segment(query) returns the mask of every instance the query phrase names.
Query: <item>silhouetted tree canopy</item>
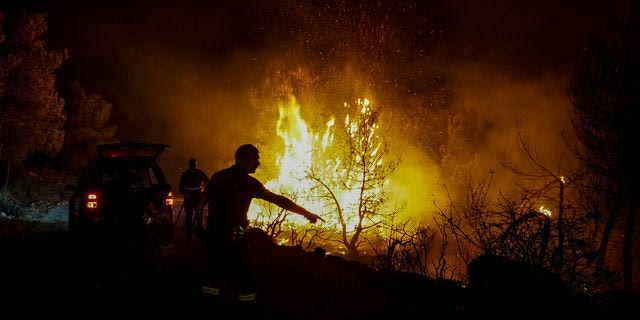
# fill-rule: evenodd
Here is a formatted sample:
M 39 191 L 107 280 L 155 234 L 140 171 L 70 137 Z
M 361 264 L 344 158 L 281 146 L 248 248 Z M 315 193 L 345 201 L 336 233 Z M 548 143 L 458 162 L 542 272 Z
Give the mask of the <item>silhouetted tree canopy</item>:
M 640 138 L 640 77 L 640 60 L 640 17 L 637 4 L 629 4 L 628 14 L 609 34 L 603 33 L 595 36 L 584 49 L 580 65 L 573 79 L 570 93 L 573 106 L 573 124 L 581 145 L 577 155 L 587 168 L 606 179 L 608 183 L 609 201 L 608 219 L 601 242 L 600 259 L 604 259 L 609 238 L 619 209 L 626 206 L 627 210 L 623 256 L 625 287 L 631 287 L 631 256 L 634 222 L 640 190 L 638 183 L 640 176 L 639 159 L 637 145 Z
M 37 151 L 52 155 L 60 150 L 64 134 L 62 129 L 65 119 L 63 110 L 64 102 L 56 90 L 55 85 L 56 77 L 54 73 L 68 56 L 66 52 L 47 50 L 41 37 L 48 30 L 44 14 L 40 13 L 31 14 L 26 13 L 21 17 L 9 21 L 3 28 L 5 36 L 0 46 L 0 159 L 7 167 L 7 173 L 11 162 L 24 160 L 27 156 Z
M 67 115 L 67 120 L 64 128 L 66 132 L 61 152 L 59 157 L 65 167 L 73 171 L 79 169 L 90 158 L 95 157 L 95 146 L 99 144 L 114 142 L 114 136 L 117 126 L 109 124 L 112 107 L 110 103 L 103 99 L 101 95 L 87 91 L 79 82 L 74 82 L 72 89 L 71 97 L 66 107 Z

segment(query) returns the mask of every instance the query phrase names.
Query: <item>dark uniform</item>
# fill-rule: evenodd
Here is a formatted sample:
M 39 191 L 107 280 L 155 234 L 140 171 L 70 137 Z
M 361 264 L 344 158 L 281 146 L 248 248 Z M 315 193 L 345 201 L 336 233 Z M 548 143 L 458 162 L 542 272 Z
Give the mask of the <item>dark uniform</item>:
M 245 173 L 236 166 L 231 167 L 215 173 L 207 186 L 206 191 L 209 198 L 209 221 L 206 240 L 207 250 L 207 257 L 205 263 L 205 285 L 202 289 L 203 294 L 218 295 L 224 279 L 228 271 L 232 274 L 236 290 L 238 301 L 249 302 L 255 299 L 254 283 L 253 260 L 246 234 L 248 223 L 247 214 L 252 198 L 259 198 L 264 199 L 268 192 L 264 187 L 261 182 Z
M 184 196 L 185 226 L 185 231 L 190 238 L 193 230 L 193 215 L 199 199 L 201 196 L 203 191 L 203 187 L 208 183 L 209 179 L 204 172 L 196 168 L 190 168 L 183 172 L 180 179 L 179 190 Z

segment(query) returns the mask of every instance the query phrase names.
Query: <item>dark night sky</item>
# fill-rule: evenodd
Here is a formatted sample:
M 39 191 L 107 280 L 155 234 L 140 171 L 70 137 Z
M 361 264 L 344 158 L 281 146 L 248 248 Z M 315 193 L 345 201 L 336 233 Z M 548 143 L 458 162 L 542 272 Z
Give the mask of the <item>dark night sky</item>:
M 221 106 L 222 97 L 241 96 L 259 80 L 258 76 L 268 57 L 264 52 L 276 52 L 290 40 L 289 32 L 297 27 L 282 22 L 272 15 L 274 8 L 270 1 L 198 1 L 176 0 L 142 1 L 84 1 L 80 0 L 36 1 L 3 0 L 0 6 L 8 17 L 17 14 L 24 8 L 48 12 L 49 31 L 46 38 L 49 48 L 69 49 L 70 57 L 59 72 L 59 82 L 62 89 L 75 79 L 113 103 L 113 121 L 120 127 L 117 135 L 120 139 L 155 141 L 186 146 L 183 151 L 195 149 L 198 135 L 216 134 L 216 128 L 188 131 L 189 121 L 211 123 L 225 115 L 210 110 L 222 108 L 236 110 L 236 117 L 243 117 L 248 102 L 239 97 L 236 105 Z M 416 6 L 432 19 L 433 32 L 440 33 L 439 42 L 433 56 L 449 65 L 452 73 L 457 75 L 457 91 L 468 92 L 482 84 L 482 91 L 499 92 L 503 84 L 523 81 L 525 87 L 540 87 L 534 95 L 544 95 L 549 81 L 559 83 L 552 94 L 561 100 L 582 44 L 589 32 L 606 24 L 617 8 L 615 1 L 600 0 L 482 1 L 467 0 L 431 1 Z M 510 100 L 501 96 L 495 97 L 475 96 L 471 95 L 474 101 Z M 197 104 L 207 106 L 196 111 L 188 110 L 190 98 Z M 485 87 L 485 77 L 491 77 L 494 87 Z M 191 119 L 176 125 L 178 117 Z
M 20 6 L 49 12 L 48 45 L 53 48 L 69 48 L 71 58 L 64 67 L 64 76 L 80 79 L 97 92 L 101 92 L 119 108 L 132 97 L 138 96 L 139 103 L 148 103 L 130 87 L 124 87 L 135 71 L 131 63 L 141 59 L 150 61 L 168 56 L 177 58 L 172 62 L 189 61 L 194 66 L 215 70 L 226 63 L 229 56 L 239 51 L 256 52 L 279 44 L 271 42 L 274 32 L 288 29 L 264 13 L 264 3 L 257 1 L 197 1 L 175 0 L 145 1 L 83 1 L 79 0 L 33 1 L 4 0 L 5 11 L 17 12 Z M 451 1 L 433 1 L 427 6 L 443 34 L 443 50 L 452 62 L 480 62 L 521 75 L 532 76 L 550 70 L 570 72 L 582 42 L 589 31 L 603 24 L 615 9 L 615 1 L 600 0 L 566 1 L 543 0 L 539 1 L 489 1 L 455 0 Z M 129 131 L 125 125 L 122 130 Z
M 239 50 L 258 51 L 278 44 L 272 42 L 275 33 L 293 26 L 281 26 L 264 12 L 264 3 L 259 1 L 192 1 L 178 0 L 142 1 L 90 1 L 63 0 L 49 2 L 35 1 L 33 7 L 49 12 L 51 46 L 70 49 L 73 60 L 69 63 L 95 68 L 120 67 L 131 54 L 150 55 L 164 52 L 210 65 L 223 64 L 226 56 Z M 539 1 L 478 1 L 468 0 L 432 1 L 428 11 L 444 33 L 443 40 L 447 55 L 455 61 L 484 61 L 519 72 L 549 68 L 567 68 L 575 59 L 580 44 L 588 32 L 601 26 L 615 12 L 615 1 L 600 0 L 568 1 L 543 0 Z
M 456 0 L 447 9 L 450 51 L 455 58 L 461 60 L 478 60 L 493 64 L 498 68 L 509 69 L 517 73 L 533 74 L 550 69 L 559 69 L 563 72 L 569 71 L 577 56 L 580 46 L 588 32 L 604 24 L 614 11 L 616 1 L 600 1 L 596 0 L 576 1 L 472 1 Z

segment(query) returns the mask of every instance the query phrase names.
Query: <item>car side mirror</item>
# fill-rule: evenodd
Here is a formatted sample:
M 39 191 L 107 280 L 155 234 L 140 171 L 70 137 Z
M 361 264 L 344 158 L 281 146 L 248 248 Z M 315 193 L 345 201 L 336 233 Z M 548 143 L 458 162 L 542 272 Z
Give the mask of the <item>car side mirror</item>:
M 65 188 L 68 191 L 74 191 L 76 190 L 76 186 L 72 184 L 67 184 Z

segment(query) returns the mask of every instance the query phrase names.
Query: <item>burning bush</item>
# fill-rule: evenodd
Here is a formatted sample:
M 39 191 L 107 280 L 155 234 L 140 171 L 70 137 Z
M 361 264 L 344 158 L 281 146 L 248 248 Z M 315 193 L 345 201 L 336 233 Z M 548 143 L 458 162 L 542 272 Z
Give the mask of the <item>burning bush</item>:
M 357 99 L 354 104 L 344 103 L 345 119 L 341 123 L 332 118 L 327 121 L 323 134 L 313 132 L 300 115 L 300 108 L 292 96 L 288 106 L 280 106 L 277 127 L 277 134 L 284 142 L 285 148 L 275 161 L 279 176 L 266 183 L 267 187 L 287 195 L 312 211 L 319 213 L 328 220 L 321 228 L 303 229 L 304 222 L 293 216 L 289 217 L 285 211 L 274 211 L 270 206 L 263 204 L 258 208 L 252 210 L 251 216 L 256 224 L 266 229 L 272 238 L 279 238 L 280 243 L 301 244 L 307 241 L 306 247 L 319 240 L 339 242 L 351 257 L 359 257 L 359 247 L 364 243 L 368 233 L 379 229 L 383 221 L 397 212 L 397 208 L 393 208 L 388 205 L 389 193 L 387 186 L 389 176 L 397 166 L 398 160 L 387 160 L 389 148 L 387 141 L 379 135 L 379 112 L 370 103 L 368 99 Z M 283 238 L 285 229 L 290 239 Z

